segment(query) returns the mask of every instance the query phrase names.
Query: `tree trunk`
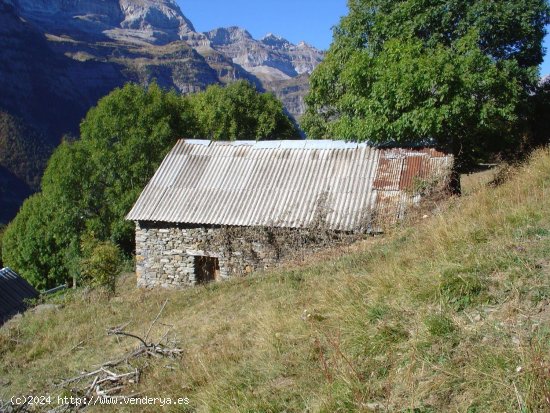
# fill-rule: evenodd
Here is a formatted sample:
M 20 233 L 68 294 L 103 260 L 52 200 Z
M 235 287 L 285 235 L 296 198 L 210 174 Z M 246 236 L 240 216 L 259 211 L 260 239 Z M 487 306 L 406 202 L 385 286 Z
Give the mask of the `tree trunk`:
M 447 189 L 450 195 L 456 196 L 460 196 L 461 194 L 461 189 L 460 174 L 458 170 L 453 166 L 453 168 L 450 174 L 449 180 L 448 182 Z

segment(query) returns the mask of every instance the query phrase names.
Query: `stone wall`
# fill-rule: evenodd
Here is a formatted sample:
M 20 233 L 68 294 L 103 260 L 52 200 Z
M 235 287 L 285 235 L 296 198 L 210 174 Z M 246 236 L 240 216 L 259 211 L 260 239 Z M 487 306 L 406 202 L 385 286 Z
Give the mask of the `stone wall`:
M 257 270 L 270 268 L 281 262 L 330 245 L 350 242 L 357 239 L 362 234 L 344 234 L 318 229 L 300 229 L 193 226 L 164 223 L 138 222 L 136 226 L 136 272 L 138 286 L 146 288 L 160 287 L 169 288 L 180 288 L 196 284 L 195 256 L 216 257 L 219 261 L 219 276 L 221 280 L 236 276 L 242 276 Z

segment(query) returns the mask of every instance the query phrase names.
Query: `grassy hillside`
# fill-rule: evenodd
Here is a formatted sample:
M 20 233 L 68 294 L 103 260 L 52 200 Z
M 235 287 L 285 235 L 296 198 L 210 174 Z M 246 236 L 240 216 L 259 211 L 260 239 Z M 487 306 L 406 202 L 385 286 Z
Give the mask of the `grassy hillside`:
M 451 202 L 417 224 L 395 230 L 383 238 L 371 239 L 341 251 L 332 251 L 284 269 L 223 283 L 177 292 L 136 290 L 132 276 L 122 278 L 117 297 L 109 299 L 96 292 L 77 292 L 56 299 L 64 308 L 38 314 L 33 312 L 0 328 L 0 397 L 18 394 L 56 394 L 62 391 L 53 384 L 126 352 L 137 344 L 132 338 L 107 336 L 106 329 L 130 322 L 125 330 L 144 336 L 165 300 L 169 300 L 150 336 L 176 339 L 185 352 L 180 360 L 150 359 L 140 384 L 131 389 L 147 396 L 189 397 L 191 405 L 161 411 L 236 412 L 336 412 L 383 410 L 405 412 L 541 412 L 550 410 L 550 151 L 542 151 L 498 188 L 482 188 Z M 112 411 L 159 411 L 160 407 L 118 407 Z M 106 406 L 94 411 L 109 411 Z

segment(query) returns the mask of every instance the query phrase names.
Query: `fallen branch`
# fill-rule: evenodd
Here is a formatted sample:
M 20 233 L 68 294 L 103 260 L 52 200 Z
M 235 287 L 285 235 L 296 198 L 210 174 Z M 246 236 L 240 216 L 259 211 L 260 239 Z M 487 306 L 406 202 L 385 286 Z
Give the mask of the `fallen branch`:
M 140 347 L 121 358 L 117 360 L 105 362 L 102 366 L 107 367 L 114 367 L 119 365 L 123 363 L 128 363 L 129 360 L 135 358 L 144 353 L 148 351 L 146 347 Z
M 150 332 L 155 323 L 157 322 L 165 307 L 168 302 L 168 299 L 166 299 L 163 304 L 159 312 L 156 317 L 150 325 L 148 330 L 145 336 L 145 341 L 148 339 Z
M 124 336 L 136 339 L 140 342 L 140 346 L 122 357 L 122 358 L 105 362 L 96 369 L 90 372 L 84 372 L 79 375 L 63 381 L 57 386 L 64 387 L 80 382 L 87 381 L 87 385 L 70 389 L 71 393 L 77 396 L 89 399 L 93 397 L 126 397 L 124 396 L 110 396 L 122 392 L 128 385 L 139 383 L 141 375 L 141 369 L 136 367 L 132 367 L 131 362 L 142 357 L 165 358 L 176 358 L 181 356 L 183 350 L 177 347 L 171 348 L 161 343 L 167 336 L 168 332 L 164 335 L 159 343 L 152 342 L 148 342 L 149 335 L 153 327 L 159 319 L 168 301 L 166 300 L 155 318 L 150 325 L 144 338 L 132 333 L 129 333 L 123 330 L 129 323 L 106 330 L 108 335 L 113 335 L 117 337 Z M 84 404 L 77 406 L 70 406 L 67 410 L 76 411 L 85 409 L 88 404 Z M 131 371 L 127 371 L 130 366 Z
M 99 369 L 88 373 L 84 373 L 80 375 L 66 380 L 61 383 L 60 386 L 64 386 L 73 382 L 75 382 L 81 380 L 85 378 L 99 374 L 102 370 L 101 368 Z
M 144 339 L 136 335 L 122 331 L 114 330 L 109 330 L 108 333 L 108 335 L 119 335 L 131 337 L 136 339 L 142 342 L 143 346 L 148 348 L 149 347 L 153 344 L 147 344 Z

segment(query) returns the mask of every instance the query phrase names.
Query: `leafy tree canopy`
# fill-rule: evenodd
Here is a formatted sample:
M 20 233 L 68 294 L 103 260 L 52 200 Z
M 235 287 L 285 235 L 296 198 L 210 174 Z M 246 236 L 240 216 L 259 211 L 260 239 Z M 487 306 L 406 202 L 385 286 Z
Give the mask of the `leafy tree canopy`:
M 216 140 L 249 140 L 272 139 L 297 139 L 299 135 L 296 128 L 284 112 L 282 103 L 269 93 L 258 93 L 250 83 L 241 80 L 224 87 L 216 85 L 209 86 L 205 91 L 189 97 L 197 122 L 198 128 L 194 136 Z
M 549 20 L 548 4 L 543 0 L 515 0 L 503 2 L 479 0 L 348 0 L 349 12 L 335 29 L 333 42 L 325 60 L 311 75 L 311 91 L 306 100 L 308 110 L 301 123 L 310 138 L 335 138 L 364 141 L 408 144 L 434 142 L 457 155 L 463 166 L 481 156 L 502 150 L 517 142 L 521 120 L 525 117 L 528 98 L 538 80 L 538 66 L 543 58 L 542 41 L 545 33 L 544 26 Z
M 81 211 L 86 212 L 85 218 L 87 229 L 93 231 L 101 239 L 111 239 L 129 252 L 133 243 L 133 225 L 123 219 L 162 160 L 178 138 L 185 136 L 195 129 L 194 122 L 188 103 L 174 92 L 167 93 L 154 83 L 146 89 L 134 84 L 129 84 L 121 89 L 116 90 L 101 100 L 96 107 L 90 110 L 81 125 L 81 146 L 78 150 L 85 153 L 79 156 L 87 157 L 91 167 L 84 179 L 85 188 L 82 197 L 87 203 Z M 68 179 L 67 174 L 54 172 L 51 177 L 62 181 Z M 56 186 L 61 186 L 64 182 L 58 182 Z
M 6 229 L 3 238 L 3 252 L 2 256 L 4 264 L 17 271 L 36 287 L 40 289 L 48 288 L 55 285 L 59 280 L 63 280 L 65 275 L 65 267 L 63 261 L 62 245 L 60 245 L 58 237 L 61 228 L 55 228 L 52 219 L 55 215 L 55 206 L 48 203 L 41 193 L 32 196 L 26 200 L 15 218 Z
M 89 257 L 82 250 L 83 241 L 92 235 L 100 245 L 117 245 L 127 254 L 132 253 L 134 242 L 134 225 L 124 218 L 166 154 L 180 137 L 203 137 L 217 139 L 235 139 L 290 138 L 297 132 L 284 113 L 282 106 L 272 95 L 258 93 L 248 83 L 238 82 L 225 88 L 211 86 L 204 93 L 184 98 L 173 92 L 165 92 L 154 83 L 146 89 L 132 83 L 117 89 L 99 101 L 98 105 L 90 110 L 81 125 L 81 139 L 73 142 L 67 141 L 61 144 L 50 159 L 41 183 L 42 192 L 26 201 L 18 214 L 6 230 L 2 247 L 4 263 L 12 267 L 39 288 L 49 288 L 69 280 L 74 276 L 86 276 Z

